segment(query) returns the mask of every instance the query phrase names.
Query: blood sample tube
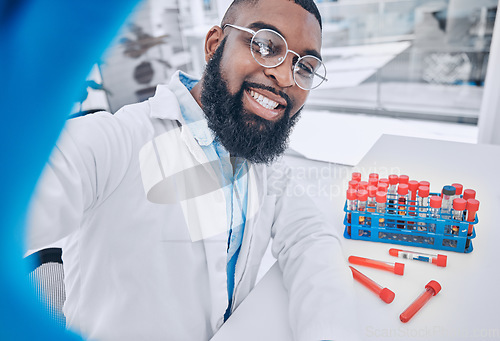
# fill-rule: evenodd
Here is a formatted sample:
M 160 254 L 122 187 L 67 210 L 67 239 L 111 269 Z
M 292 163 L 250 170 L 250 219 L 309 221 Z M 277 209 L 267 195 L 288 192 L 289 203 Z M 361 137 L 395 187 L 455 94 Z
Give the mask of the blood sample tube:
M 463 221 L 464 211 L 466 209 L 467 201 L 461 198 L 455 198 L 453 201 L 453 208 L 452 215 L 453 219 L 459 221 Z M 453 225 L 452 230 L 452 234 L 458 235 L 459 233 L 460 225 Z
M 406 215 L 406 209 L 408 201 L 408 184 L 400 183 L 398 186 L 398 214 L 401 215 Z M 397 227 L 400 228 L 404 228 L 405 226 L 405 221 L 403 220 L 398 220 L 398 224 Z
M 452 186 L 444 186 L 442 192 L 441 196 L 443 199 L 442 198 L 441 213 L 441 217 L 445 219 L 450 219 L 451 217 L 452 202 L 452 198 L 455 194 L 456 189 Z
M 359 265 L 365 266 L 382 270 L 388 271 L 401 276 L 404 274 L 404 264 L 396 262 L 396 263 L 387 262 L 370 259 L 356 256 L 350 256 L 348 259 L 349 263 Z
M 419 187 L 419 185 L 418 181 L 412 180 L 411 179 L 408 183 L 408 188 L 409 190 L 408 195 L 409 215 L 412 216 L 416 216 L 417 214 L 415 206 L 417 205 L 417 191 Z M 409 222 L 408 220 L 408 228 L 410 229 L 414 229 L 415 222 L 410 220 Z
M 400 175 L 399 178 L 399 184 L 408 184 L 409 180 L 409 176 L 405 175 Z
M 470 222 L 474 222 L 475 220 L 476 212 L 478 211 L 479 207 L 479 201 L 475 199 L 469 199 L 468 198 L 466 207 L 467 211 L 467 216 L 466 221 Z M 468 236 L 472 236 L 473 230 L 473 225 L 469 223 L 468 232 Z M 471 240 L 467 239 L 466 244 L 466 250 L 469 246 Z
M 389 207 L 394 209 L 395 205 L 390 205 L 393 204 L 397 201 L 397 186 L 399 182 L 399 180 L 398 176 L 393 174 L 394 175 L 389 175 L 389 187 L 388 191 Z M 390 213 L 395 213 L 395 211 L 391 211 Z
M 377 188 L 374 186 L 368 186 L 367 212 L 372 213 L 376 212 L 376 196 Z M 371 225 L 372 224 L 371 219 L 371 215 L 367 213 L 366 219 L 366 223 L 367 225 Z
M 417 199 L 418 205 L 419 217 L 424 218 L 426 218 L 429 204 L 429 193 L 430 195 L 429 187 L 425 186 L 420 186 L 418 190 L 418 194 Z M 418 222 L 417 230 L 421 231 L 425 231 L 426 229 L 426 223 L 424 222 Z
M 347 213 L 347 217 L 348 223 L 351 224 L 351 212 L 357 210 L 357 191 L 353 189 L 348 189 L 346 195 L 347 203 L 347 207 L 346 207 L 348 211 Z M 348 233 L 350 236 L 350 225 L 348 227 Z
M 442 197 L 437 196 L 433 196 L 430 198 L 429 217 L 429 218 L 434 219 L 432 220 L 439 218 L 439 212 L 442 205 Z M 429 225 L 429 231 L 427 232 L 432 232 L 432 233 L 436 232 L 436 223 L 432 221 Z
M 358 189 L 361 190 L 366 190 L 368 186 L 368 182 L 364 181 L 359 181 L 358 184 Z
M 426 262 L 442 267 L 446 267 L 447 259 L 447 255 L 437 254 L 430 254 L 417 252 L 391 248 L 388 253 L 392 256 L 401 258 L 406 259 L 416 260 Z
M 452 186 L 455 187 L 456 190 L 453 199 L 458 198 L 460 198 L 462 195 L 463 189 L 463 185 L 458 183 L 453 183 Z
M 358 181 L 356 180 L 350 180 L 348 183 L 349 187 L 347 188 L 357 190 L 358 188 Z
M 438 294 L 441 290 L 441 285 L 437 281 L 431 280 L 425 287 L 425 291 L 403 312 L 400 316 L 400 320 L 404 323 L 408 322 L 412 318 L 430 299 L 432 297 Z
M 361 181 L 361 173 L 357 172 L 353 172 L 352 175 L 351 179 L 354 180 L 359 181 L 357 182 Z
M 351 266 L 349 266 L 353 274 L 353 278 L 373 292 L 379 296 L 385 303 L 389 304 L 394 300 L 395 294 L 389 288 L 384 288 L 377 283 L 372 280 L 368 277 L 360 272 L 356 269 Z
M 475 199 L 476 195 L 476 191 L 472 189 L 465 189 L 463 193 L 463 199 L 466 200 L 471 199 Z
M 385 192 L 378 191 L 376 194 L 376 212 L 380 214 L 385 214 L 386 205 L 387 197 L 387 193 Z M 385 225 L 385 221 L 384 217 L 380 217 L 382 218 L 379 218 L 379 226 L 382 227 Z
M 369 193 L 365 190 L 360 190 L 357 192 L 358 208 L 357 206 L 358 211 L 363 212 L 367 211 L 366 210 L 368 194 Z M 365 217 L 364 215 L 360 215 L 359 218 L 359 223 L 360 225 L 364 225 L 365 223 Z

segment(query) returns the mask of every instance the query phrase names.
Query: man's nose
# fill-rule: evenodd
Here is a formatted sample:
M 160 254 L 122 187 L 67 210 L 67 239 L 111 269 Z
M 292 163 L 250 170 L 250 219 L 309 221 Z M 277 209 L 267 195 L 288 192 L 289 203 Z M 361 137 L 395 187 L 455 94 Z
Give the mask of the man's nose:
M 287 88 L 296 84 L 293 77 L 293 60 L 294 56 L 292 53 L 288 53 L 286 59 L 278 66 L 271 68 L 265 68 L 264 71 L 267 77 L 273 79 L 279 87 L 283 88 Z

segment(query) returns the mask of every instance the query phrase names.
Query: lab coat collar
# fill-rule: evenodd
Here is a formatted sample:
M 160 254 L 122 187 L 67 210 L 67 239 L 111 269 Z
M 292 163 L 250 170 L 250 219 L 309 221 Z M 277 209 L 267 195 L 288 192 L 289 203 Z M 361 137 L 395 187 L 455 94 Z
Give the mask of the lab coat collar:
M 181 71 L 176 71 L 172 77 L 168 85 L 162 84 L 158 85 L 156 91 L 155 96 L 149 99 L 151 110 L 151 117 L 161 119 L 178 120 L 183 126 L 187 125 L 190 126 L 191 133 L 200 145 L 206 146 L 211 144 L 214 140 L 215 136 L 208 126 L 206 119 L 202 110 L 194 98 L 180 79 Z M 193 118 L 194 122 L 188 123 L 182 113 L 181 108 L 181 104 L 189 113 L 189 117 Z M 174 103 L 169 108 L 165 108 L 164 103 Z M 182 72 L 185 77 L 193 79 L 194 78 Z

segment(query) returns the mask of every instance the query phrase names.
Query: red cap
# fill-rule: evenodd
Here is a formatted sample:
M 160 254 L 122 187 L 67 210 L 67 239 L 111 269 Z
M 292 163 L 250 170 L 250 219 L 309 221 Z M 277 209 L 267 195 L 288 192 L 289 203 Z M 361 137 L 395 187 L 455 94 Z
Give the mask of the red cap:
M 346 196 L 348 200 L 356 200 L 357 198 L 357 191 L 354 189 L 351 188 L 347 190 Z
M 459 211 L 465 210 L 467 203 L 467 201 L 461 198 L 455 198 L 453 201 L 453 209 Z
M 469 199 L 468 198 L 466 207 L 469 212 L 477 212 L 477 211 L 479 208 L 479 201 L 475 199 Z
M 376 196 L 377 188 L 378 187 L 372 186 L 368 186 L 367 190 L 368 192 L 368 196 L 370 197 L 374 197 Z
M 390 250 L 389 248 L 389 253 L 391 256 L 398 257 L 399 252 L 403 250 L 399 249 L 391 248 Z
M 366 190 L 368 186 L 368 183 L 365 181 L 359 181 L 358 184 L 358 189 L 361 189 Z
M 433 208 L 440 208 L 442 204 L 442 197 L 436 196 L 432 196 L 430 199 L 430 206 Z
M 453 183 L 452 186 L 455 187 L 456 191 L 455 195 L 461 195 L 463 190 L 463 185 L 462 185 L 458 183 Z
M 389 179 L 387 178 L 380 178 L 378 182 L 380 183 L 378 184 L 382 183 L 386 183 L 389 184 Z
M 418 196 L 421 197 L 428 197 L 430 193 L 429 187 L 425 186 L 420 186 L 418 190 Z
M 393 175 L 389 175 L 388 180 L 389 178 L 389 183 L 392 185 L 398 184 L 399 180 L 399 177 L 397 175 L 391 174 Z
M 359 190 L 357 193 L 357 197 L 359 201 L 367 201 L 368 196 L 368 192 L 365 190 Z
M 405 195 L 408 194 L 408 184 L 400 183 L 398 186 L 397 193 L 401 195 Z
M 438 294 L 441 290 L 441 285 L 436 281 L 432 280 L 425 286 L 426 290 L 428 288 L 432 288 L 434 291 L 434 296 Z
M 378 187 L 378 191 L 380 191 L 387 192 L 389 184 L 387 183 L 380 183 L 379 181 Z
M 409 190 L 413 192 L 416 192 L 419 187 L 419 182 L 414 180 L 412 180 L 408 182 Z
M 385 303 L 389 304 L 390 303 L 394 300 L 395 296 L 395 293 L 391 291 L 391 290 L 387 288 L 383 288 L 380 292 L 379 295 L 380 299 L 382 299 Z
M 375 188 L 378 184 L 378 180 L 375 178 L 370 178 L 368 182 L 369 184 L 369 186 L 375 186 Z
M 379 174 L 377 173 L 372 173 L 370 174 L 369 175 L 369 179 L 372 178 L 376 178 L 378 181 L 379 177 Z
M 349 184 L 349 188 L 356 189 L 357 189 L 358 185 L 358 181 L 356 180 L 351 180 L 347 183 Z
M 380 191 L 376 192 L 376 202 L 379 203 L 385 203 L 387 199 L 387 193 L 385 192 Z
M 399 178 L 399 183 L 402 184 L 408 184 L 409 180 L 409 176 L 405 175 L 400 175 Z
M 470 199 L 475 199 L 476 195 L 476 191 L 472 189 L 466 189 L 463 193 L 463 199 L 467 200 Z
M 419 186 L 425 186 L 430 188 L 430 182 L 426 181 L 420 181 L 419 184 Z
M 394 273 L 402 276 L 404 273 L 404 265 L 405 264 L 396 262 L 394 265 Z
M 361 173 L 357 172 L 353 172 L 352 174 L 352 178 L 350 179 L 360 181 L 361 179 Z
M 437 257 L 432 259 L 432 263 L 438 266 L 442 267 L 446 267 L 447 261 L 447 257 L 446 255 L 438 254 Z

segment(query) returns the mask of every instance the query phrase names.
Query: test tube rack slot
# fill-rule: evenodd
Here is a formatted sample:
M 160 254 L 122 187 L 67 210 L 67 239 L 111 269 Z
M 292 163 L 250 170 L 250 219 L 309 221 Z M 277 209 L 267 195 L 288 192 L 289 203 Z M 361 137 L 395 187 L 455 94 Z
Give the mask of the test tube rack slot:
M 441 214 L 440 218 L 430 218 L 426 207 L 419 206 L 416 201 L 409 200 L 407 205 L 391 201 L 389 197 L 384 213 L 365 211 L 347 210 L 347 200 L 344 209 L 345 214 L 344 221 L 345 228 L 343 236 L 347 239 L 361 240 L 413 246 L 465 253 L 469 253 L 473 251 L 472 239 L 476 237 L 475 226 L 478 222 L 477 213 L 473 222 L 450 219 L 452 215 Z M 473 225 L 472 234 L 468 236 L 469 224 Z M 425 212 L 425 217 L 418 215 Z M 430 195 L 438 195 L 436 192 Z

